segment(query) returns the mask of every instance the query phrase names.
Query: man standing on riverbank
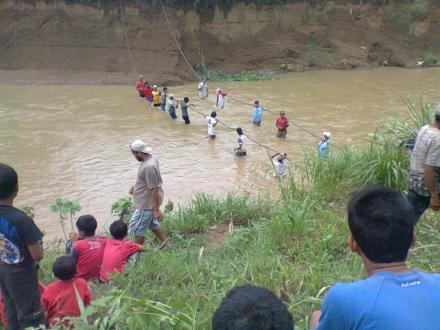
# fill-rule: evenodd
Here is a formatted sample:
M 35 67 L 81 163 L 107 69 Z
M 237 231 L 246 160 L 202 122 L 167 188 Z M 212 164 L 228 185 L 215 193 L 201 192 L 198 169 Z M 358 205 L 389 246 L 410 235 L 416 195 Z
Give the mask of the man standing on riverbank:
M 141 140 L 136 140 L 131 145 L 131 151 L 134 157 L 140 162 L 135 185 L 130 188 L 129 193 L 133 195 L 134 205 L 135 210 L 129 224 L 129 233 L 135 236 L 135 242 L 142 245 L 145 240 L 145 234 L 148 229 L 152 230 L 161 243 L 161 247 L 164 247 L 166 243 L 165 237 L 161 231 L 159 222 L 162 217 L 162 213 L 160 209 L 163 199 L 162 180 L 157 159 L 151 154 L 153 149 Z
M 43 259 L 44 253 L 42 242 L 43 235 L 32 219 L 18 209 L 13 206 L 13 202 L 18 192 L 18 177 L 16 172 L 12 167 L 0 163 L 0 284 L 2 292 L 2 298 L 6 308 L 6 314 L 9 325 L 8 329 L 17 330 L 15 329 L 36 328 L 46 324 L 45 317 L 41 304 L 40 294 L 38 289 L 37 262 Z
M 439 194 L 440 190 L 440 104 L 438 104 L 435 113 L 435 120 L 431 125 L 427 125 L 421 128 L 417 136 L 414 150 L 412 154 L 408 179 L 409 180 L 408 199 L 416 211 L 417 221 L 428 207 L 436 211 L 440 210 L 440 198 Z

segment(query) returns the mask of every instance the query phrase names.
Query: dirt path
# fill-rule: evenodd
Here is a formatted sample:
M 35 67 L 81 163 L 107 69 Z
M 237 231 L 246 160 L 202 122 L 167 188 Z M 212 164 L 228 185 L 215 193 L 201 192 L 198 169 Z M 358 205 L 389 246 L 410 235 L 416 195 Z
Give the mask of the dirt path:
M 228 238 L 228 235 L 230 231 L 229 226 L 228 224 L 221 223 L 210 228 L 204 235 L 204 239 L 207 247 L 217 247 L 221 245 L 226 242 L 227 242 Z

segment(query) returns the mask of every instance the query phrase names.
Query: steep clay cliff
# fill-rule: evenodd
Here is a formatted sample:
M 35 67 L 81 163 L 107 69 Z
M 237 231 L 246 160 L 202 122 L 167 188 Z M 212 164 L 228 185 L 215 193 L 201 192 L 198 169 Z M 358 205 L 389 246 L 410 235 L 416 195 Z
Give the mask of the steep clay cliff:
M 330 1 L 317 5 L 310 5 L 308 1 L 297 1 L 290 4 L 258 7 L 254 5 L 241 3 L 226 11 L 216 7 L 208 18 L 191 7 L 168 6 L 167 10 L 173 29 L 190 62 L 196 67 L 203 58 L 208 68 L 221 68 L 228 73 L 244 70 L 261 70 L 278 71 L 281 64 L 289 64 L 289 70 L 300 71 L 313 68 L 338 68 L 342 69 L 386 64 L 400 66 L 413 67 L 427 51 L 440 53 L 440 1 L 428 1 L 420 2 L 427 10 L 426 15 L 420 15 L 411 8 L 412 1 L 385 1 L 386 5 L 364 3 L 357 1 Z M 26 1 L 0 0 L 0 67 L 3 79 L 13 72 L 31 72 L 31 76 L 64 81 L 87 79 L 103 82 L 132 82 L 134 74 L 143 73 L 149 81 L 165 82 L 179 82 L 195 78 L 180 55 L 171 35 L 160 7 L 147 2 L 101 1 L 91 1 L 84 4 L 70 1 Z M 127 42 L 131 51 L 133 62 L 130 59 Z

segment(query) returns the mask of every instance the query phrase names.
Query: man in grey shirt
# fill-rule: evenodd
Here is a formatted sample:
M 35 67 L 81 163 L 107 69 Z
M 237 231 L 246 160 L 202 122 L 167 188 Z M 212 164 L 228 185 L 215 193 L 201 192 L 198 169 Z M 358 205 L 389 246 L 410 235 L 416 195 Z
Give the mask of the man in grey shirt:
M 432 124 L 422 127 L 418 134 L 411 159 L 409 176 L 408 177 L 409 184 L 408 195 L 408 199 L 416 212 L 418 220 L 428 207 L 437 212 L 440 208 L 440 200 L 439 196 L 440 188 L 440 104 L 436 106 L 435 116 L 435 120 Z
M 135 236 L 135 242 L 139 244 L 143 244 L 145 239 L 145 234 L 148 229 L 152 230 L 160 241 L 162 247 L 165 245 L 166 241 L 164 236 L 160 229 L 159 221 L 161 220 L 162 214 L 160 207 L 163 201 L 162 180 L 157 159 L 151 153 L 153 149 L 141 140 L 136 140 L 131 145 L 131 151 L 133 155 L 140 163 L 137 175 L 136 183 L 130 189 L 129 193 L 133 195 L 134 206 L 135 210 L 129 224 L 129 233 Z

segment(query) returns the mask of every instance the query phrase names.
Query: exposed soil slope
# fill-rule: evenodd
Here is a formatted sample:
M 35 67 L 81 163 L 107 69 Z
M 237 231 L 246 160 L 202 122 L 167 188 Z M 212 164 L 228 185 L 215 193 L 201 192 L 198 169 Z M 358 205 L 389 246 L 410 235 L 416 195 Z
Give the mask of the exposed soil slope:
M 424 1 L 427 14 L 421 16 L 414 12 L 406 1 L 388 1 L 386 5 L 366 4 L 360 5 L 347 1 L 329 1 L 322 5 L 312 6 L 306 2 L 299 1 L 291 4 L 258 8 L 253 5 L 238 4 L 227 12 L 217 8 L 210 17 L 200 16 L 195 9 L 169 7 L 167 11 L 178 39 L 192 64 L 196 66 L 204 59 L 208 68 L 220 68 L 228 72 L 266 69 L 272 71 L 280 70 L 280 65 L 287 64 L 290 70 L 300 71 L 312 68 L 351 68 L 363 66 L 389 64 L 399 66 L 413 67 L 426 51 L 440 53 L 440 1 Z M 166 83 L 194 79 L 175 46 L 161 9 L 146 3 L 122 5 L 122 11 L 117 1 L 82 4 L 60 1 L 49 2 L 0 0 L 0 67 L 2 80 L 23 80 L 95 82 L 132 82 L 134 74 L 143 73 L 149 80 Z M 127 40 L 134 60 L 132 65 L 127 47 Z M 29 77 L 23 77 L 24 73 L 31 72 Z

